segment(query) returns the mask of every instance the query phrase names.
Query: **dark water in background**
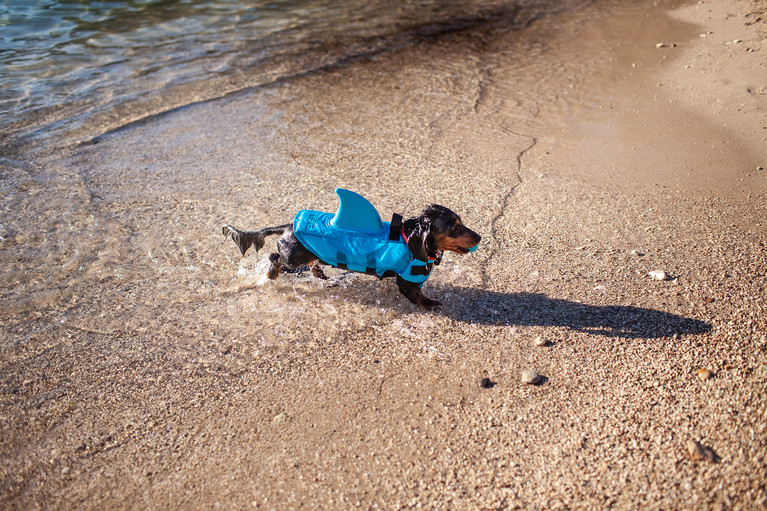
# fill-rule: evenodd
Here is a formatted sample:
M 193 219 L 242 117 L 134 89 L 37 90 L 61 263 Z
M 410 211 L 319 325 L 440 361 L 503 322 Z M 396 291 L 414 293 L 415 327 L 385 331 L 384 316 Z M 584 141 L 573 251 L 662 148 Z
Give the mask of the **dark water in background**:
M 5 0 L 0 3 L 0 151 L 7 154 L 20 142 L 64 134 L 72 141 L 82 141 L 153 114 L 338 63 L 350 58 L 371 56 L 456 30 L 491 24 L 501 31 L 515 28 L 546 12 L 574 7 L 580 0 L 545 1 L 541 0 L 405 1 L 369 0 L 230 1 L 142 0 L 99 2 L 67 0 Z

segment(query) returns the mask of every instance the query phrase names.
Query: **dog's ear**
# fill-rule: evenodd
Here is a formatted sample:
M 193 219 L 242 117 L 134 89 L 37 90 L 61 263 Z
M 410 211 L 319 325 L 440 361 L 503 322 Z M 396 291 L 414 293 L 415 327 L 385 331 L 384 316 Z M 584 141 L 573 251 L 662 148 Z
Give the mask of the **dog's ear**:
M 423 261 L 427 261 L 429 257 L 430 249 L 429 250 L 431 231 L 431 219 L 424 217 L 420 218 L 416 227 L 409 238 L 408 247 L 415 258 Z

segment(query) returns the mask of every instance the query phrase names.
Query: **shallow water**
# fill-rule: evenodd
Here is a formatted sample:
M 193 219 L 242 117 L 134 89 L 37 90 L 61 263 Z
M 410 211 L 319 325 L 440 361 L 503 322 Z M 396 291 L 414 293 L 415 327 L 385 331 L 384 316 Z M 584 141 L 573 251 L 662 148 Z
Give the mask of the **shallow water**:
M 28 124 L 25 156 L 48 145 L 39 136 L 67 146 L 93 139 L 70 156 L 11 163 L 5 167 L 2 234 L 7 263 L 3 271 L 5 311 L 11 315 L 45 311 L 57 325 L 78 325 L 106 333 L 126 329 L 136 335 L 169 333 L 199 316 L 196 327 L 222 338 L 237 330 L 264 336 L 263 343 L 274 344 L 390 327 L 389 315 L 416 313 L 390 280 L 379 282 L 366 276 L 337 276 L 333 288 L 295 274 L 258 286 L 257 254 L 241 259 L 233 245 L 220 241 L 223 222 L 249 228 L 288 222 L 299 208 L 335 209 L 335 186 L 356 190 L 369 198 L 385 218 L 395 211 L 410 217 L 432 201 L 452 207 L 487 240 L 479 252 L 466 257 L 449 256 L 429 284 L 446 307 L 470 307 L 462 295 L 449 289 L 495 285 L 487 269 L 500 243 L 493 232 L 518 179 L 519 157 L 534 144 L 540 110 L 555 107 L 564 112 L 579 105 L 579 96 L 568 96 L 600 56 L 581 57 L 575 70 L 567 46 L 549 48 L 551 30 L 577 35 L 579 26 L 564 15 L 538 26 L 529 22 L 564 6 L 558 3 L 513 10 L 508 4 L 480 3 L 447 6 L 403 4 L 396 12 L 383 3 L 329 8 L 322 3 L 276 4 L 280 23 L 243 4 L 106 4 L 87 14 L 80 4 L 51 4 L 63 27 L 55 40 L 26 49 L 52 61 L 51 77 L 25 84 L 18 76 L 9 104 Z M 61 107 L 45 92 L 59 88 L 63 75 L 72 77 L 71 103 Z M 60 54 L 67 45 L 79 48 L 71 56 L 95 48 L 89 64 Z M 405 323 L 449 321 L 446 317 L 414 316 Z M 190 83 L 202 84 L 199 95 L 177 93 Z M 244 75 L 222 89 L 216 86 L 232 76 Z M 295 72 L 336 62 L 311 74 Z M 266 65 L 284 58 L 283 67 Z M 255 53 L 253 44 L 271 49 Z M 146 117 L 156 110 L 167 115 Z
M 138 344 L 202 342 L 206 339 L 246 338 L 262 346 L 292 346 L 389 332 L 392 340 L 414 337 L 425 343 L 456 318 L 471 318 L 486 292 L 505 292 L 509 276 L 501 254 L 513 244 L 515 219 L 506 216 L 515 188 L 521 183 L 520 160 L 547 128 L 540 118 L 565 119 L 601 91 L 587 80 L 610 61 L 611 53 L 582 32 L 583 22 L 619 8 L 610 3 L 588 6 L 558 3 L 478 3 L 464 4 L 404 4 L 397 11 L 380 2 L 359 7 L 304 3 L 275 4 L 281 24 L 242 4 L 105 4 L 86 16 L 81 4 L 51 4 L 65 23 L 57 42 L 40 43 L 40 58 L 52 58 L 51 78 L 9 88 L 19 95 L 9 103 L 27 127 L 16 127 L 22 150 L 3 162 L 2 236 L 2 301 L 5 317 L 22 326 L 39 313 L 48 318 L 35 328 L 62 328 L 131 336 Z M 298 209 L 334 210 L 336 186 L 363 193 L 387 218 L 393 211 L 410 217 L 432 202 L 453 208 L 485 239 L 479 251 L 463 258 L 450 253 L 424 289 L 446 305 L 442 313 L 424 316 L 401 296 L 392 281 L 333 272 L 328 284 L 297 274 L 284 275 L 276 282 L 263 282 L 260 263 L 274 244 L 270 239 L 264 252 L 241 258 L 233 243 L 223 241 L 220 228 L 225 222 L 246 229 L 289 222 Z M 107 41 L 103 62 L 121 61 L 120 66 L 82 65 L 58 52 L 68 44 L 98 47 L 90 41 Z M 56 106 L 44 91 L 56 89 L 67 66 L 79 82 L 70 105 Z M 35 330 L 6 338 L 6 343 L 24 342 Z M 50 147 L 72 147 L 45 157 L 33 156 Z M 99 28 L 83 35 L 79 27 L 88 21 Z M 216 57 L 203 53 L 213 36 Z M 597 51 L 582 52 L 583 44 L 594 45 Z M 175 338 L 179 330 L 191 336 L 187 340 Z

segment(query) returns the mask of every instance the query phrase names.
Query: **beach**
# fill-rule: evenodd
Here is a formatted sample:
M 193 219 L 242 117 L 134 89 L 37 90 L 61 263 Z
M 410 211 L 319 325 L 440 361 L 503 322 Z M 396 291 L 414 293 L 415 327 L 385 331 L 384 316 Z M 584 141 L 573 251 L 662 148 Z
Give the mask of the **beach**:
M 157 113 L 116 119 L 103 114 L 69 147 L 16 146 L 3 154 L 0 241 L 0 506 L 4 509 L 598 509 L 767 509 L 767 200 L 767 4 L 760 0 L 706 0 L 695 3 L 591 3 L 569 9 L 505 11 L 419 34 L 418 42 L 366 53 L 256 86 L 242 86 Z M 432 202 L 449 207 L 484 238 L 472 255 L 447 254 L 422 289 L 443 307 L 423 312 L 400 295 L 394 281 L 330 268 L 327 282 L 300 271 L 265 281 L 265 261 L 276 240 L 244 256 L 220 232 L 225 223 L 248 229 L 289 223 L 299 209 L 336 210 L 336 187 L 362 193 L 388 221 L 393 212 L 411 218 Z M 525 370 L 541 376 L 535 384 L 522 382 Z

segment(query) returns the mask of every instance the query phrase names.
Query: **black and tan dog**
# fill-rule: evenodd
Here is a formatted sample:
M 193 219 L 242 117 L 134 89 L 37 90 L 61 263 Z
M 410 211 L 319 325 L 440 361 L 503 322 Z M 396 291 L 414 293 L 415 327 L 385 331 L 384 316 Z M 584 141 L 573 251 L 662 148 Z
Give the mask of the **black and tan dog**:
M 395 276 L 400 293 L 424 310 L 436 307 L 441 303 L 425 296 L 421 289 L 421 285 L 426 279 L 434 264 L 439 264 L 443 251 L 447 250 L 463 255 L 473 250 L 479 244 L 480 236 L 463 225 L 459 216 L 447 208 L 439 205 L 430 205 L 419 216 L 402 221 L 400 216 L 395 215 L 391 224 L 385 222 L 392 234 L 388 239 L 403 244 L 402 249 L 411 262 L 422 261 L 424 266 L 416 267 L 422 276 L 420 282 L 416 282 L 402 271 L 382 270 L 375 267 L 355 270 L 373 274 L 381 278 Z M 277 252 L 269 254 L 271 265 L 267 274 L 269 279 L 276 279 L 283 267 L 293 269 L 309 265 L 314 277 L 327 279 L 319 264 L 327 264 L 345 269 L 346 265 L 315 252 L 310 249 L 301 242 L 294 231 L 298 220 L 293 223 L 252 231 L 242 231 L 230 225 L 225 225 L 222 230 L 225 238 L 231 236 L 243 256 L 250 247 L 255 247 L 257 252 L 264 246 L 266 237 L 272 235 L 280 235 L 277 245 Z M 348 269 L 353 269 L 350 264 Z

